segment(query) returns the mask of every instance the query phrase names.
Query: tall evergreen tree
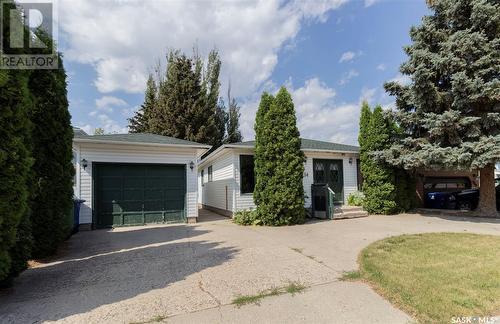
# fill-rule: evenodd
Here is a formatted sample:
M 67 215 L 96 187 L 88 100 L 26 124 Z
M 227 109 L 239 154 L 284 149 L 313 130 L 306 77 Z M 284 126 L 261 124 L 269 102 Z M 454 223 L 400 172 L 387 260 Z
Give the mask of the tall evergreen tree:
M 360 148 L 360 155 L 367 154 L 365 151 L 366 151 L 365 139 L 368 138 L 369 134 L 368 132 L 369 130 L 369 125 L 371 118 L 372 113 L 367 101 L 363 101 L 361 108 L 359 127 L 358 144 L 359 142 Z
M 168 56 L 166 75 L 159 83 L 157 99 L 157 103 L 150 116 L 144 115 L 151 133 L 158 134 L 210 144 L 214 146 L 221 146 L 224 135 L 224 119 L 218 101 L 220 84 L 218 80 L 219 78 L 221 62 L 217 51 L 213 50 L 210 54 L 205 69 L 202 61 L 195 51 L 194 57 L 188 57 L 179 51 L 171 51 Z
M 128 119 L 129 125 L 129 131 L 132 133 L 139 133 L 150 132 L 150 128 L 148 122 L 151 118 L 157 104 L 157 87 L 152 75 L 150 74 L 147 82 L 144 102 L 141 106 L 139 110 L 135 112 L 134 116 Z
M 292 99 L 286 88 L 282 87 L 271 104 L 268 111 L 258 120 L 263 123 L 255 128 L 258 129 L 260 138 L 259 143 L 263 159 L 264 167 L 268 169 L 262 191 L 257 198 L 257 215 L 263 225 L 289 225 L 303 222 L 305 217 L 303 178 L 305 157 L 301 149 L 300 134 L 296 124 L 296 118 L 294 106 Z M 256 173 L 257 177 L 261 176 L 263 169 Z M 256 180 L 262 182 L 261 178 Z
M 28 84 L 29 72 L 16 70 L 7 71 L 3 69 L 0 73 L 0 120 L 0 170 L 0 283 L 5 284 L 11 276 L 15 276 L 19 272 L 24 269 L 26 261 L 30 254 L 30 239 L 31 235 L 29 224 L 29 189 L 30 169 L 32 162 L 30 147 L 31 122 L 29 118 L 29 110 L 31 106 Z
M 255 181 L 255 186 L 253 194 L 253 200 L 257 206 L 260 204 L 261 198 L 265 193 L 265 185 L 269 182 L 272 170 L 269 164 L 273 161 L 268 161 L 269 157 L 266 154 L 268 145 L 269 135 L 265 133 L 269 130 L 266 125 L 266 120 L 265 118 L 274 100 L 274 97 L 266 92 L 264 92 L 261 97 L 260 103 L 256 115 L 254 127 L 255 133 L 255 148 L 254 159 Z
M 361 170 L 363 177 L 363 192 L 365 196 L 363 203 L 364 209 L 371 213 L 380 214 L 391 214 L 397 212 L 399 208 L 396 201 L 395 173 L 393 167 L 375 159 L 372 153 L 387 148 L 391 143 L 391 131 L 389 123 L 384 117 L 382 108 L 378 105 L 372 113 L 367 103 L 363 103 L 360 121 L 360 154 Z
M 0 286 L 10 285 L 11 279 L 26 268 L 28 259 L 31 254 L 32 240 L 30 222 L 30 209 L 29 205 L 32 183 L 32 173 L 30 169 L 33 162 L 31 155 L 31 132 L 32 126 L 29 114 L 31 107 L 31 98 L 28 86 L 28 82 L 31 72 L 27 70 L 0 70 L 0 139 L 0 193 Z M 9 4 L 3 3 L 2 20 L 9 21 L 9 15 L 20 15 L 13 2 Z M 3 24 L 2 50 L 9 48 L 8 44 L 10 32 L 9 25 Z M 26 54 L 23 49 L 10 49 L 9 54 Z M 26 27 L 25 35 L 29 35 Z
M 34 178 L 32 205 L 32 229 L 34 241 L 33 256 L 38 257 L 44 257 L 54 253 L 60 243 L 69 235 L 70 225 L 68 217 L 72 205 L 74 168 L 72 162 L 72 147 L 73 131 L 70 120 L 71 117 L 68 108 L 66 75 L 61 55 L 59 55 L 59 68 L 52 70 L 33 70 L 30 76 L 29 88 L 33 97 L 33 108 L 31 112 L 31 119 L 33 123 L 33 154 L 34 162 L 33 166 Z M 50 49 L 54 46 L 53 41 L 44 34 L 38 35 Z
M 235 143 L 240 142 L 243 140 L 241 132 L 239 128 L 240 109 L 237 103 L 235 98 L 231 96 L 231 87 L 229 83 L 228 92 L 228 108 L 226 120 L 226 134 L 225 143 Z
M 403 131 L 403 136 L 380 156 L 390 163 L 409 169 L 421 168 L 434 169 L 444 168 L 453 169 L 479 169 L 481 181 L 479 209 L 481 214 L 496 216 L 494 181 L 494 163 L 500 161 L 500 83 L 499 79 L 500 53 L 500 3 L 495 0 L 434 0 L 428 2 L 432 15 L 424 17 L 420 26 L 412 28 L 410 32 L 412 44 L 405 49 L 409 59 L 399 68 L 402 74 L 410 76 L 412 82 L 408 85 L 402 85 L 395 82 L 386 83 L 385 88 L 388 93 L 395 96 L 397 109 L 394 115 L 396 121 Z

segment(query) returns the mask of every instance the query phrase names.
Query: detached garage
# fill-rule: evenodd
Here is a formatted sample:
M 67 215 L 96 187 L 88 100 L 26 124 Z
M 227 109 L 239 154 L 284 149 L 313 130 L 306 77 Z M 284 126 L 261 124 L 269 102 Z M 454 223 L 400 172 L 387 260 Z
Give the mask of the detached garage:
M 169 137 L 144 133 L 134 134 L 89 135 L 76 128 L 73 143 L 74 164 L 76 169 L 74 192 L 76 197 L 85 200 L 80 212 L 80 228 L 100 228 L 158 223 L 195 222 L 198 216 L 197 203 L 197 159 L 208 150 L 211 146 Z

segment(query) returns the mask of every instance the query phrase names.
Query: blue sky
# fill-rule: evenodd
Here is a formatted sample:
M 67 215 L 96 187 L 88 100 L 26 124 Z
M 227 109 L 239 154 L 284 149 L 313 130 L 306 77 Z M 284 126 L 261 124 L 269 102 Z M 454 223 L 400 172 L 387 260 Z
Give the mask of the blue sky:
M 95 127 L 103 127 L 106 132 L 126 132 L 127 120 L 142 102 L 145 79 L 156 61 L 164 56 L 169 48 L 179 48 L 189 53 L 195 42 L 203 56 L 214 46 L 219 49 L 223 65 L 221 79 L 223 96 L 230 78 L 233 91 L 241 106 L 241 127 L 245 140 L 253 139 L 252 123 L 262 90 L 275 91 L 284 84 L 292 94 L 296 107 L 299 128 L 303 137 L 357 145 L 359 104 L 364 99 L 389 109 L 395 100 L 384 93 L 382 86 L 385 81 L 395 79 L 406 82 L 397 69 L 406 58 L 402 48 L 410 42 L 408 33 L 411 26 L 419 24 L 422 16 L 428 13 L 424 0 L 343 0 L 235 2 L 195 2 L 156 0 L 107 1 L 102 3 L 97 0 L 73 1 L 63 0 L 60 4 L 59 45 L 65 56 L 72 123 L 92 133 Z

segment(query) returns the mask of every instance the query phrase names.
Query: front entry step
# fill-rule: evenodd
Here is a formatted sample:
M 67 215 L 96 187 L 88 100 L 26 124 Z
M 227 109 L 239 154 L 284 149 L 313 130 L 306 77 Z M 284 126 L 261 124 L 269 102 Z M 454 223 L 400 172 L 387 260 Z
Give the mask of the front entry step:
M 345 219 L 356 218 L 365 217 L 369 215 L 368 212 L 364 211 L 362 207 L 352 206 L 336 206 L 334 212 L 334 219 Z

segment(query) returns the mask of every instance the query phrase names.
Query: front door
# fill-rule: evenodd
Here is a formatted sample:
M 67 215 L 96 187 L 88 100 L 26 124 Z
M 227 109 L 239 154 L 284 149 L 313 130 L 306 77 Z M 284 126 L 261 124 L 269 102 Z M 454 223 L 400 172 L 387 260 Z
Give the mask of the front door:
M 343 160 L 331 159 L 313 159 L 313 163 L 314 177 L 313 179 L 315 184 L 328 184 L 330 188 L 334 191 L 335 195 L 335 203 L 340 204 L 344 203 L 343 186 Z

